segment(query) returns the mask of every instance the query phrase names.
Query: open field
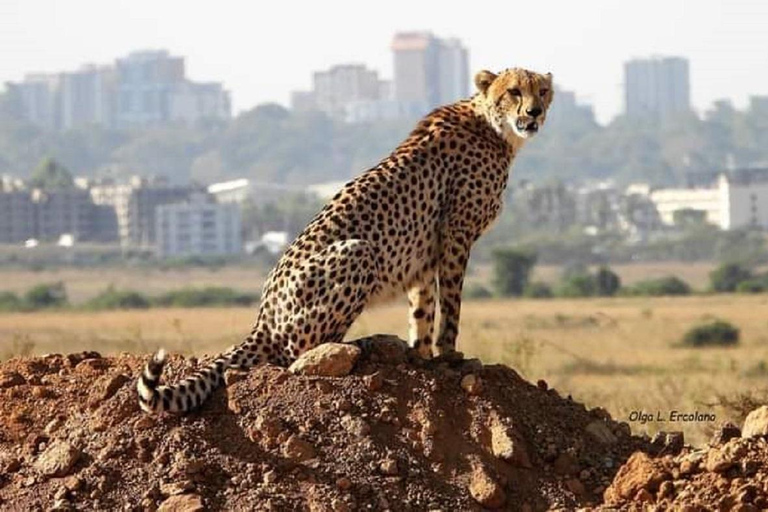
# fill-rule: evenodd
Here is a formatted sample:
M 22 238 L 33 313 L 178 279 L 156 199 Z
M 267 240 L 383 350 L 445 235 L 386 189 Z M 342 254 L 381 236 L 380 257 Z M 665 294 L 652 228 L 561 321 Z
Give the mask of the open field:
M 65 283 L 70 300 L 75 304 L 85 302 L 111 285 L 118 289 L 135 289 L 149 295 L 156 295 L 185 286 L 203 287 L 208 286 L 230 287 L 247 292 L 259 292 L 266 272 L 254 266 L 229 265 L 219 268 L 207 268 L 197 267 L 166 269 L 142 267 L 112 267 L 80 268 L 68 267 L 32 270 L 0 268 L 0 290 L 21 293 L 38 284 L 61 281 Z M 657 263 L 627 264 L 611 266 L 627 285 L 645 279 L 674 275 L 685 280 L 697 290 L 704 290 L 708 284 L 708 274 L 716 265 L 712 263 L 661 262 Z M 560 279 L 562 267 L 549 265 L 540 265 L 535 267 L 533 279 L 554 283 Z M 491 268 L 489 264 L 476 267 L 469 276 L 467 282 L 487 285 L 491 278 Z
M 467 355 L 512 366 L 530 380 L 544 379 L 559 391 L 591 406 L 603 406 L 619 419 L 626 419 L 635 410 L 667 416 L 671 410 L 713 412 L 719 419 L 736 418 L 731 410 L 712 405 L 720 395 L 734 398 L 740 393 L 761 393 L 768 389 L 768 296 L 719 295 L 676 298 L 631 298 L 576 300 L 521 300 L 466 302 L 463 311 L 460 347 Z M 214 353 L 240 340 L 255 317 L 255 309 L 175 309 L 96 313 L 68 312 L 0 314 L 0 360 L 16 354 L 27 355 L 92 349 L 107 354 L 123 351 L 148 353 L 161 346 L 190 354 Z M 734 348 L 689 349 L 677 346 L 684 332 L 695 323 L 713 317 L 726 319 L 741 328 L 741 344 Z M 406 307 L 401 303 L 366 312 L 352 328 L 349 337 L 384 332 L 406 336 Z M 705 422 L 632 424 L 634 431 L 683 430 L 691 441 L 705 441 L 713 424 Z

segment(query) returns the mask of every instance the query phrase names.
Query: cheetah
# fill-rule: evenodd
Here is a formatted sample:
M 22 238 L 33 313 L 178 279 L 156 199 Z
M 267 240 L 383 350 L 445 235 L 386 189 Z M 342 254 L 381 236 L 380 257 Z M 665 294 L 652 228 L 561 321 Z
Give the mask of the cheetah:
M 341 342 L 350 326 L 365 307 L 406 293 L 409 304 L 409 342 L 422 358 L 455 356 L 460 314 L 462 287 L 471 247 L 499 214 L 511 164 L 524 143 L 541 129 L 553 97 L 552 75 L 515 68 L 496 74 L 485 69 L 475 75 L 476 95 L 435 110 L 422 119 L 409 136 L 385 159 L 345 185 L 296 238 L 267 277 L 256 321 L 245 341 L 216 357 L 213 362 L 175 385 L 158 385 L 166 357 L 162 349 L 146 365 L 137 383 L 140 407 L 150 413 L 187 411 L 198 408 L 223 381 L 226 368 L 247 368 L 260 363 L 287 366 L 302 353 L 324 342 Z M 437 305 L 441 310 L 439 331 L 433 343 Z

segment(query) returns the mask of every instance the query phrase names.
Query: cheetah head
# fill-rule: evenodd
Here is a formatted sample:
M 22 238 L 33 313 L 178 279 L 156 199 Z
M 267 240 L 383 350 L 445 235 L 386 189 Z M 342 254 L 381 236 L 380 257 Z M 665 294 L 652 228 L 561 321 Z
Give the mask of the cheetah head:
M 490 122 L 499 133 L 506 137 L 512 135 L 521 139 L 528 139 L 537 133 L 545 120 L 547 112 L 553 98 L 553 85 L 551 73 L 540 74 L 515 67 L 496 74 L 486 70 L 480 71 L 475 77 L 475 83 L 479 92 L 479 97 Z

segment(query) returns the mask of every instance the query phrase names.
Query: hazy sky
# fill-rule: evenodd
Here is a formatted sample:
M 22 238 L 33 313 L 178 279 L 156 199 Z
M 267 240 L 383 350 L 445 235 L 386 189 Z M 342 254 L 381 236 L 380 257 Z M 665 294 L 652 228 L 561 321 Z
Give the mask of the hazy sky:
M 742 107 L 750 94 L 768 95 L 768 0 L 646 0 L 640 1 L 598 0 L 433 2 L 416 0 L 350 1 L 271 1 L 81 0 L 0 0 L 0 82 L 20 80 L 26 72 L 69 70 L 87 62 L 108 63 L 132 50 L 164 48 L 187 57 L 188 75 L 195 80 L 221 80 L 232 93 L 236 112 L 269 100 L 287 104 L 290 90 L 310 87 L 311 72 L 337 63 L 363 62 L 378 70 L 385 79 L 392 77 L 392 56 L 389 46 L 396 30 L 430 30 L 439 36 L 459 36 L 469 49 L 472 71 L 520 66 L 553 73 L 561 87 L 577 91 L 580 99 L 593 104 L 601 120 L 608 119 L 622 108 L 622 62 L 632 56 L 683 55 L 691 59 L 692 96 L 695 108 L 706 109 L 712 101 L 726 96 Z

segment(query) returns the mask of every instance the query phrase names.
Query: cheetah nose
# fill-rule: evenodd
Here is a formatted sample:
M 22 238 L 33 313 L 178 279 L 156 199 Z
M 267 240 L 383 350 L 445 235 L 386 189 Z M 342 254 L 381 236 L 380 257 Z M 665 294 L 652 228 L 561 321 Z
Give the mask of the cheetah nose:
M 527 108 L 526 113 L 531 116 L 535 118 L 542 114 L 542 109 L 538 107 L 534 107 L 536 108 L 528 109 Z

